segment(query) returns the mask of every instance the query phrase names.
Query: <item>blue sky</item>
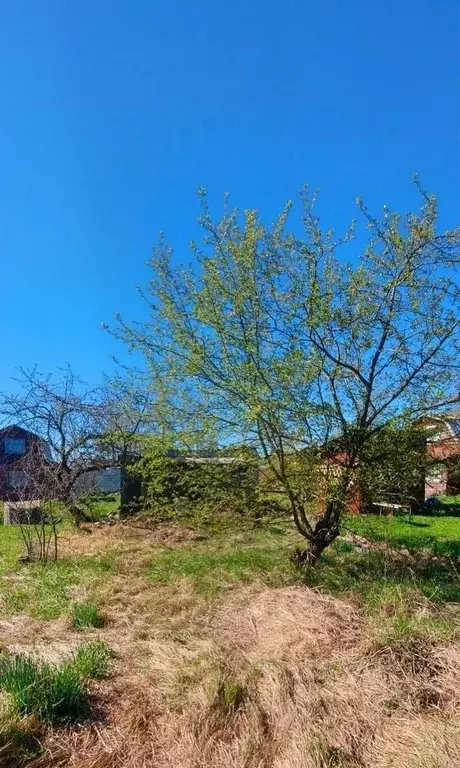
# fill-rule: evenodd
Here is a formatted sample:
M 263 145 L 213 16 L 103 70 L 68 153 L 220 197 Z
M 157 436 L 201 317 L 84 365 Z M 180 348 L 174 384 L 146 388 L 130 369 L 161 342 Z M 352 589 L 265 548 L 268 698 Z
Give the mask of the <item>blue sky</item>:
M 268 221 L 305 181 L 321 188 L 324 222 L 341 227 L 354 215 L 353 198 L 362 194 L 370 206 L 410 207 L 415 199 L 409 175 L 416 169 L 425 186 L 439 195 L 444 224 L 460 224 L 460 3 L 456 0 L 391 0 L 381 3 L 358 0 L 201 0 L 40 0 L 2 0 L 0 30 L 0 252 L 2 261 L 1 388 L 7 387 L 16 366 L 37 364 L 44 372 L 68 362 L 86 379 L 97 383 L 103 370 L 110 370 L 110 353 L 121 354 L 119 346 L 99 328 L 119 310 L 128 320 L 143 312 L 134 287 L 148 278 L 146 263 L 158 231 L 163 229 L 181 259 L 188 239 L 196 234 L 197 186 L 206 186 L 216 213 L 225 190 L 240 206 L 257 207 Z

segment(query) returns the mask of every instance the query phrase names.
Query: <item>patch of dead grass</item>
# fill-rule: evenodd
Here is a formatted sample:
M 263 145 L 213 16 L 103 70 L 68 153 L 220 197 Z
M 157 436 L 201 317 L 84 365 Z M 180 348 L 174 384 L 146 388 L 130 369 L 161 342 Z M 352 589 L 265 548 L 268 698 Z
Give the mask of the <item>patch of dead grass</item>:
M 326 658 L 337 646 L 343 650 L 354 644 L 362 631 L 362 622 L 350 604 L 324 595 L 312 589 L 297 587 L 265 589 L 251 587 L 241 590 L 223 605 L 211 622 L 219 641 L 230 649 L 242 652 L 251 660 L 267 658 L 278 661 L 306 658 L 313 660 Z
M 399 637 L 391 643 L 383 641 L 374 618 L 361 615 L 357 606 L 302 586 L 270 588 L 260 583 L 240 584 L 213 596 L 199 594 L 189 580 L 181 579 L 171 584 L 153 582 L 144 574 L 154 546 L 177 547 L 192 534 L 181 526 L 151 529 L 119 524 L 90 526 L 92 533 L 66 532 L 63 554 L 96 556 L 108 548 L 116 551 L 116 569 L 103 574 L 97 586 L 97 597 L 108 620 L 103 629 L 85 629 L 84 640 L 99 637 L 114 649 L 113 678 L 93 686 L 94 720 L 77 728 L 49 730 L 43 740 L 43 754 L 23 764 L 31 768 L 297 768 L 458 768 L 460 761 L 460 642 L 442 643 L 435 637 Z M 72 630 L 68 620 L 36 621 L 23 615 L 0 621 L 0 646 L 10 651 L 25 651 L 57 663 L 76 648 L 84 639 Z M 21 768 L 17 758 L 0 751 L 0 768 Z M 72 593 L 72 599 L 88 596 Z
M 351 605 L 306 588 L 269 589 L 260 585 L 245 588 L 210 603 L 203 602 L 184 584 L 179 591 L 157 586 L 138 590 L 131 584 L 127 590 L 127 621 L 116 609 L 112 625 L 97 633 L 116 650 L 114 680 L 100 684 L 96 692 L 100 706 L 98 721 L 79 729 L 52 731 L 44 741 L 45 754 L 28 764 L 32 768 L 221 768 L 456 768 L 460 763 L 460 685 L 460 645 L 436 646 L 373 651 L 372 629 Z M 420 702 L 421 686 L 430 686 L 438 695 Z M 146 637 L 138 638 L 144 612 Z
M 97 555 L 107 549 L 116 547 L 122 550 L 137 549 L 136 545 L 149 547 L 156 545 L 174 546 L 186 542 L 202 540 L 205 536 L 193 529 L 180 524 L 165 526 L 149 524 L 145 517 L 131 520 L 125 523 L 88 523 L 78 529 L 66 530 L 59 535 L 59 553 L 61 558 L 85 555 L 92 556 Z

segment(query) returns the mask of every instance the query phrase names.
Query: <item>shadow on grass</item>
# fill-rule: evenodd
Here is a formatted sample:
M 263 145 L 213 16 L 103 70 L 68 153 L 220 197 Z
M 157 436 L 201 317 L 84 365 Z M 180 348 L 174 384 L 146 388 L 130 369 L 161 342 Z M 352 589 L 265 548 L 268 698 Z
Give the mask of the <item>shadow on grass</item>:
M 406 520 L 405 522 L 409 525 L 414 527 L 423 528 L 428 528 L 430 527 L 429 523 L 421 522 L 417 522 L 414 520 Z

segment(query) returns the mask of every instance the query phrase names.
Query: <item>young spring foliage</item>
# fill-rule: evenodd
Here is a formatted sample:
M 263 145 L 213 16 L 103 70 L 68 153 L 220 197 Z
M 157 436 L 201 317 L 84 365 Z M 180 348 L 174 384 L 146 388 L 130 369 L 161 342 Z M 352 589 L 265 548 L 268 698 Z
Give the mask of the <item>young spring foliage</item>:
M 144 355 L 152 389 L 160 394 L 162 424 L 186 445 L 198 445 L 211 436 L 222 443 L 243 442 L 255 446 L 288 503 L 299 531 L 308 539 L 311 563 L 338 534 L 340 514 L 356 475 L 367 467 L 372 484 L 369 443 L 384 428 L 400 429 L 424 413 L 457 402 L 460 335 L 460 291 L 457 274 L 460 257 L 460 229 L 439 231 L 437 201 L 418 186 L 421 207 L 414 213 L 399 215 L 385 208 L 377 219 L 358 201 L 369 238 L 354 240 L 354 227 L 342 239 L 324 230 L 316 213 L 316 195 L 301 192 L 301 225 L 290 229 L 291 203 L 271 226 L 264 225 L 256 211 L 225 208 L 222 218 L 214 222 L 202 195 L 203 245 L 192 244 L 193 264 L 181 268 L 162 238 L 151 259 L 151 278 L 143 295 L 150 311 L 147 321 L 130 326 L 120 320 L 118 333 L 129 346 Z M 318 483 L 317 476 L 331 462 L 337 465 L 332 482 Z M 304 478 L 313 477 L 312 483 L 293 481 L 292 465 L 305 463 Z M 395 483 L 392 471 L 378 475 L 378 488 Z M 340 440 L 340 454 L 328 449 L 331 439 Z M 385 441 L 388 452 L 392 452 L 392 440 Z

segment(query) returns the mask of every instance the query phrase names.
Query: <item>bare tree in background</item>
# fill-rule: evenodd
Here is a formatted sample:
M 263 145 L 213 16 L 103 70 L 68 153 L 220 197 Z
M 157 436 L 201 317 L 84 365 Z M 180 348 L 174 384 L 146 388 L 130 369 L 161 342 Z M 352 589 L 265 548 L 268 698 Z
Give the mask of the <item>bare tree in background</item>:
M 0 396 L 0 415 L 4 423 L 15 423 L 34 433 L 44 441 L 49 452 L 46 465 L 47 481 L 42 491 L 46 489 L 47 497 L 61 501 L 78 524 L 88 519 L 84 504 L 79 499 L 79 488 L 84 478 L 107 468 L 120 467 L 126 460 L 137 435 L 146 425 L 151 416 L 148 406 L 149 394 L 136 389 L 131 381 L 118 377 L 106 381 L 102 387 L 88 388 L 70 368 L 59 369 L 58 375 L 42 374 L 36 369 L 21 368 L 16 382 L 17 392 Z M 35 462 L 36 457 L 31 457 L 31 461 Z
M 79 480 L 86 474 L 118 465 L 117 444 L 110 437 L 110 417 L 113 410 L 104 389 L 86 387 L 71 369 L 68 367 L 59 371 L 58 376 L 42 374 L 36 369 L 21 368 L 15 381 L 18 391 L 11 394 L 2 394 L 0 398 L 0 412 L 4 423 L 15 423 L 34 433 L 44 441 L 49 452 L 48 459 L 52 480 L 48 493 L 52 493 L 52 498 L 62 502 L 77 524 L 86 519 L 85 509 L 78 502 L 77 488 Z

